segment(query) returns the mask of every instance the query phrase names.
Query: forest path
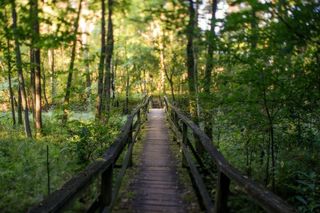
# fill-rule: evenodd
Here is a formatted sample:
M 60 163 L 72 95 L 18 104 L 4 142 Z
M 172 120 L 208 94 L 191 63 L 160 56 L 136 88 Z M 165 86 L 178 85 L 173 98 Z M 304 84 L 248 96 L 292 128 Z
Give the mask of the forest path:
M 138 172 L 131 185 L 134 195 L 131 206 L 133 212 L 186 212 L 181 195 L 183 191 L 182 186 L 179 182 L 177 167 L 177 163 L 170 148 L 169 130 L 166 124 L 164 109 L 150 109 L 150 111 L 146 125 L 146 131 L 143 143 L 143 149 L 139 165 L 138 166 Z

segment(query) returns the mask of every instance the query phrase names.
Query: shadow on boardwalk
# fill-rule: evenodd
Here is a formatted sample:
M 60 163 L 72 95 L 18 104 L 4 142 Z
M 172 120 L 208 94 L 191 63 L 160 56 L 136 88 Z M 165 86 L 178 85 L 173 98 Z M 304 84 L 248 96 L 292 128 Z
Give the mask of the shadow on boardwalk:
M 143 148 L 136 174 L 129 187 L 129 191 L 133 191 L 133 198 L 129 202 L 125 210 L 123 207 L 117 212 L 140 212 L 144 213 L 163 212 L 171 213 L 194 212 L 188 208 L 191 204 L 183 200 L 186 190 L 180 182 L 177 167 L 180 166 L 176 160 L 170 146 L 169 128 L 166 126 L 165 113 L 163 109 L 151 109 L 148 118 L 148 122 L 146 123 L 145 134 L 143 138 Z

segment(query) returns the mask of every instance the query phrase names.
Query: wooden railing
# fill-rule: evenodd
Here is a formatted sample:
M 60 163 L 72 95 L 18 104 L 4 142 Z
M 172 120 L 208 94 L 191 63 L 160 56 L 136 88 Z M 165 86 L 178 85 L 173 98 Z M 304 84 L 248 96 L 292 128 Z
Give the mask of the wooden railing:
M 145 97 L 143 103 L 136 108 L 128 118 L 120 133 L 113 143 L 103 156 L 102 158 L 95 161 L 88 166 L 81 172 L 68 181 L 58 190 L 49 195 L 47 198 L 29 210 L 30 213 L 36 213 L 61 212 L 71 205 L 75 200 L 79 198 L 84 190 L 93 185 L 94 180 L 100 181 L 98 193 L 98 199 L 93 202 L 87 212 L 110 212 L 114 206 L 126 169 L 132 165 L 132 150 L 141 126 L 143 122 L 142 119 L 143 113 L 147 119 L 146 113 L 148 112 L 148 108 L 150 97 Z M 114 177 L 113 172 L 116 166 L 117 161 L 121 155 L 126 149 L 126 152 L 118 173 L 117 177 Z
M 193 180 L 194 186 L 199 195 L 202 204 L 207 212 L 223 213 L 228 211 L 227 200 L 228 202 L 230 180 L 237 185 L 249 198 L 267 212 L 274 213 L 282 213 L 297 212 L 278 196 L 259 184 L 253 181 L 249 178 L 241 174 L 240 171 L 233 167 L 216 148 L 209 137 L 192 121 L 186 116 L 176 107 L 169 103 L 168 99 L 165 96 L 164 100 L 169 119 L 168 119 L 177 137 L 182 139 L 181 145 L 182 153 L 182 162 L 183 166 L 187 167 Z M 215 197 L 211 198 L 203 178 L 199 169 L 206 169 L 206 164 L 215 164 L 217 169 L 216 188 Z M 206 162 L 203 160 L 202 156 L 208 156 Z M 196 141 L 193 144 L 192 141 Z

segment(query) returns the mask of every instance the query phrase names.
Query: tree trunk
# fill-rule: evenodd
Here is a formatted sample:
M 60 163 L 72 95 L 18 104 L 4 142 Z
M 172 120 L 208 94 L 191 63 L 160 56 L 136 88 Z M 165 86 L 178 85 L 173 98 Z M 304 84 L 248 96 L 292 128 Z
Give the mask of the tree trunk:
M 18 101 L 17 105 L 18 113 L 18 124 L 21 125 L 23 124 L 22 113 L 22 104 L 21 89 L 20 85 L 19 83 L 18 90 Z
M 189 21 L 187 29 L 187 58 L 188 80 L 189 89 L 190 101 L 189 106 L 190 110 L 190 113 L 197 124 L 199 119 L 200 113 L 200 107 L 198 94 L 197 81 L 197 72 L 196 53 L 194 43 L 194 37 L 197 20 L 196 19 L 196 12 L 194 6 L 193 0 L 189 0 Z
M 114 79 L 116 79 L 116 75 L 118 63 L 118 59 L 117 58 L 112 60 L 114 61 L 112 68 L 111 83 L 112 99 L 113 105 L 115 105 L 116 95 L 116 91 L 115 87 L 116 88 L 115 84 L 116 80 Z
M 13 23 L 12 24 L 12 28 L 14 36 L 15 44 L 16 64 L 18 74 L 20 89 L 22 106 L 24 110 L 24 122 L 25 132 L 26 136 L 31 138 L 33 136 L 32 135 L 29 118 L 29 112 L 27 106 L 27 100 L 25 87 L 23 74 L 22 65 L 21 53 L 20 49 L 19 36 L 17 28 L 17 17 L 15 0 L 11 0 L 12 19 Z
M 12 86 L 11 73 L 12 69 L 11 62 L 10 43 L 9 37 L 6 38 L 7 42 L 7 50 L 6 57 L 7 59 L 8 75 L 9 90 L 10 98 L 11 109 L 13 125 L 16 125 L 15 111 L 14 102 L 14 96 Z
M 195 11 L 193 3 L 193 0 L 189 0 L 189 21 L 187 29 L 187 63 L 188 75 L 188 79 L 189 91 L 190 95 L 194 95 L 195 91 L 196 91 L 195 84 L 195 75 L 196 71 L 194 55 L 194 46 L 193 41 L 195 25 Z
M 34 59 L 34 55 L 32 47 L 31 46 L 29 52 L 30 60 L 30 88 L 29 92 L 31 93 L 31 95 L 29 94 L 29 108 L 32 113 L 33 119 L 34 122 L 35 120 L 35 86 L 35 72 Z
M 103 89 L 104 69 L 105 53 L 106 48 L 105 43 L 105 0 L 101 0 L 101 45 L 100 60 L 99 64 L 98 83 L 98 95 L 97 108 L 97 112 L 96 117 L 99 119 L 101 119 L 103 106 Z
M 162 86 L 160 93 L 162 92 L 165 96 L 166 94 L 165 82 L 166 68 L 165 59 L 165 55 L 164 50 L 165 52 L 164 36 L 165 36 L 163 32 L 162 34 L 163 35 L 159 37 L 160 60 L 160 70 L 161 84 L 161 88 Z
M 126 96 L 125 107 L 125 111 L 124 109 L 125 114 L 128 114 L 129 112 L 128 106 L 129 104 L 129 73 L 127 69 L 126 74 Z
M 54 104 L 55 103 L 56 89 L 56 84 L 55 67 L 55 60 L 54 53 L 55 55 L 54 49 L 50 49 L 48 52 L 48 56 L 49 62 L 51 73 L 51 104 Z
M 49 102 L 47 97 L 46 86 L 46 76 L 43 68 L 42 77 L 42 82 L 43 82 L 42 86 L 43 96 L 45 101 L 46 111 L 49 107 Z
M 171 74 L 169 77 L 168 70 L 166 69 L 164 69 L 164 72 L 167 79 L 169 83 L 171 94 L 173 102 L 175 103 L 174 87 L 173 78 L 173 76 L 175 72 L 174 69 L 175 69 L 173 66 L 171 73 Z
M 7 46 L 6 53 L 5 57 L 7 61 L 8 75 L 9 92 L 11 109 L 12 117 L 12 121 L 14 126 L 16 125 L 15 108 L 14 99 L 14 95 L 12 87 L 11 70 L 12 72 L 11 57 L 11 48 L 9 31 L 8 26 L 8 17 L 7 10 L 4 10 L 4 18 L 5 26 L 4 28 L 5 32 L 6 44 Z
M 42 133 L 41 132 L 42 126 L 42 119 L 41 98 L 41 69 L 40 62 L 41 64 L 40 55 L 40 50 L 36 43 L 39 41 L 40 34 L 39 29 L 38 7 L 38 0 L 30 0 L 30 14 L 32 22 L 31 23 L 33 31 L 32 42 L 32 49 L 31 54 L 33 54 L 33 57 L 32 57 L 35 68 L 34 81 L 35 98 L 34 102 L 35 106 L 34 110 L 35 118 L 35 125 L 37 133 L 38 134 Z
M 111 79 L 111 75 L 112 63 L 111 65 L 112 60 L 114 43 L 113 36 L 113 25 L 112 20 L 113 4 L 113 0 L 108 0 L 108 30 L 107 35 L 106 54 L 106 66 L 104 84 L 104 88 L 105 106 L 105 110 L 106 114 L 109 114 L 110 110 L 110 99 Z
M 215 30 L 216 20 L 215 16 L 217 8 L 217 0 L 212 0 L 212 13 L 210 30 L 207 37 L 208 46 L 206 63 L 205 72 L 205 77 L 204 82 L 205 82 L 204 86 L 204 90 L 208 95 L 210 92 L 211 82 L 211 78 L 213 66 L 213 53 L 215 48 L 214 41 L 213 43 L 215 36 Z
M 268 106 L 266 93 L 266 89 L 264 87 L 263 95 L 264 107 L 267 115 L 267 119 L 269 128 L 270 140 L 271 161 L 271 177 L 272 191 L 276 190 L 275 189 L 275 158 L 274 141 L 274 134 L 273 119 Z
M 66 123 L 68 117 L 68 113 L 67 111 L 70 99 L 71 89 L 71 87 L 73 76 L 74 63 L 76 54 L 77 36 L 78 29 L 80 16 L 81 13 L 82 3 L 83 0 L 80 0 L 79 3 L 77 14 L 74 24 L 74 29 L 73 33 L 74 39 L 73 38 L 71 57 L 68 72 L 68 76 L 66 88 L 66 92 L 64 100 L 64 110 L 63 123 Z

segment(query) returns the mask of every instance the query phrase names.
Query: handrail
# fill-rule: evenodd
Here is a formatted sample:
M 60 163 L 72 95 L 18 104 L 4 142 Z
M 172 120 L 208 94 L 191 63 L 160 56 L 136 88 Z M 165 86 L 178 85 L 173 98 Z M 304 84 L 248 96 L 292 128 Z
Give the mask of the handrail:
M 226 206 L 230 181 L 234 181 L 237 185 L 241 187 L 249 197 L 267 212 L 274 213 L 284 213 L 297 212 L 277 195 L 273 193 L 261 185 L 255 182 L 247 177 L 242 175 L 240 171 L 232 166 L 217 149 L 213 144 L 210 138 L 192 121 L 186 116 L 176 107 L 169 103 L 168 97 L 164 97 L 166 108 L 171 120 L 171 124 L 174 125 L 176 130 L 182 135 L 183 139 L 182 143 L 183 159 L 189 164 L 189 168 L 193 167 L 187 155 L 189 154 L 188 149 L 188 128 L 192 131 L 200 144 L 209 155 L 216 165 L 218 169 L 218 182 L 215 200 L 215 206 L 213 209 L 210 203 L 204 203 L 207 212 L 225 212 L 227 207 Z M 205 189 L 197 184 L 197 182 L 195 181 L 203 200 L 205 201 L 209 198 L 203 196 Z M 194 171 L 190 171 L 194 179 L 199 179 Z M 179 125 L 180 121 L 182 124 L 182 129 Z
M 140 129 L 142 123 L 141 118 L 141 111 L 147 114 L 150 97 L 145 98 L 143 103 L 136 107 L 128 117 L 126 122 L 118 136 L 101 158 L 96 160 L 90 164 L 81 172 L 74 176 L 59 189 L 52 193 L 45 199 L 29 210 L 30 213 L 37 213 L 41 212 L 45 213 L 50 212 L 60 212 L 65 209 L 76 199 L 80 196 L 82 191 L 86 189 L 94 180 L 100 177 L 101 181 L 100 192 L 99 198 L 91 205 L 90 209 L 91 213 L 98 209 L 105 212 L 112 210 L 114 204 L 126 169 L 132 165 L 132 149 Z M 113 183 L 113 170 L 116 163 L 121 154 L 124 152 L 126 146 L 128 146 L 126 155 L 123 162 L 121 169 L 115 183 Z M 135 122 L 135 118 L 137 118 Z

